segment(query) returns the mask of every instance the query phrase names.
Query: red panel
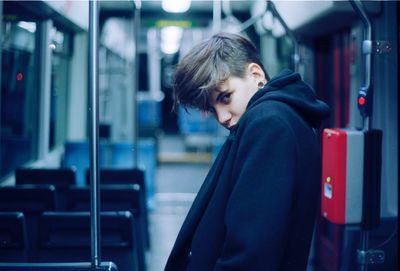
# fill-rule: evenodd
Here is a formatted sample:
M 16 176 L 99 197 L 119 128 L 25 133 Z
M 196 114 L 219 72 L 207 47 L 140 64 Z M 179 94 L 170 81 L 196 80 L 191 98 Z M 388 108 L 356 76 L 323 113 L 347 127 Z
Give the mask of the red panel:
M 346 202 L 345 204 L 346 188 L 346 167 L 347 145 L 347 139 L 346 132 L 338 129 L 324 129 L 322 142 L 323 146 L 322 166 L 321 215 L 330 221 L 337 224 L 345 224 L 345 210 Z

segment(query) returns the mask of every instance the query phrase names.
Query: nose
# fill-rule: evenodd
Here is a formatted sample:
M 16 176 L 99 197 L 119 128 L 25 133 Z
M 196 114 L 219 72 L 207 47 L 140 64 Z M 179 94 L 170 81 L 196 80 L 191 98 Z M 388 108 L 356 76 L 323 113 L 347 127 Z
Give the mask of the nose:
M 216 108 L 216 113 L 217 121 L 222 125 L 225 127 L 229 128 L 230 124 L 230 121 L 232 117 L 232 115 L 228 110 L 221 108 Z

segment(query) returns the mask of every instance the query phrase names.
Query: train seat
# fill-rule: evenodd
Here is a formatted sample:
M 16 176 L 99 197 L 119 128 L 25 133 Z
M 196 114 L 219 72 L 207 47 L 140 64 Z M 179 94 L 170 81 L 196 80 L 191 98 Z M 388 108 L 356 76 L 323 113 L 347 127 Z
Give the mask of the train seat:
M 64 153 L 63 158 L 61 164 L 62 167 L 68 167 L 72 166 L 76 168 L 76 184 L 79 186 L 84 186 L 85 182 L 85 172 L 90 166 L 90 161 L 89 154 L 90 156 L 89 147 L 89 141 L 69 141 L 64 143 Z M 104 166 L 106 163 L 106 146 L 105 142 L 101 141 L 99 145 L 99 162 L 100 166 Z
M 57 209 L 63 209 L 66 203 L 66 192 L 70 186 L 76 184 L 76 170 L 72 167 L 65 167 L 63 168 L 19 168 L 15 170 L 16 185 L 33 184 L 33 185 L 40 184 L 47 184 L 54 185 L 56 189 L 57 199 Z
M 25 220 L 24 214 L 21 212 L 0 212 L 0 262 L 19 261 L 27 261 L 28 244 Z
M 139 151 L 138 156 L 138 164 L 139 168 L 143 169 L 145 176 L 146 193 L 146 197 L 147 203 L 149 208 L 153 208 L 153 199 L 155 191 L 154 183 L 155 181 L 155 174 L 157 163 L 157 158 L 156 143 L 155 139 L 151 138 L 141 138 L 138 142 L 138 147 Z M 111 142 L 110 145 L 111 161 L 109 167 L 113 168 L 124 169 L 134 168 L 134 153 L 133 155 L 134 146 L 132 143 L 124 142 Z
M 35 262 L 75 262 L 86 261 L 91 258 L 91 217 L 89 212 L 44 212 L 40 218 L 39 225 L 39 249 Z M 106 261 L 111 261 L 115 263 L 120 271 L 138 271 L 137 248 L 134 234 L 135 230 L 135 221 L 133 215 L 127 211 L 121 212 L 100 212 L 100 240 L 101 248 L 100 257 Z
M 147 195 L 146 190 L 144 172 L 143 170 L 135 168 L 129 169 L 104 168 L 100 168 L 99 173 L 100 181 L 102 185 L 107 184 L 128 184 L 139 185 L 142 189 L 144 195 Z M 142 211 L 145 223 L 146 237 L 145 241 L 146 243 L 146 247 L 150 247 L 150 240 L 149 225 L 148 205 L 144 205 Z M 90 172 L 88 169 L 86 172 L 86 183 L 90 185 Z
M 16 186 L 10 186 L 0 187 L 0 211 L 5 212 L 20 212 L 24 213 L 26 224 L 28 240 L 28 261 L 36 256 L 32 252 L 36 250 L 38 238 L 38 222 L 39 218 L 44 211 L 56 211 L 56 190 L 54 186 L 50 185 L 18 185 Z
M 17 185 L 24 184 L 51 184 L 57 187 L 63 188 L 67 188 L 68 186 L 76 184 L 76 172 L 74 168 L 70 167 L 66 167 L 64 168 L 19 168 L 15 170 L 15 177 Z
M 56 188 L 52 185 L 33 185 L 25 184 L 27 185 L 5 186 L 0 188 L 0 211 L 11 212 L 19 211 L 24 213 L 25 215 L 30 214 L 35 214 L 40 213 L 44 211 L 50 211 L 56 209 Z
M 138 185 L 143 188 L 143 191 L 146 191 L 146 188 L 144 178 L 144 171 L 140 169 L 136 168 L 125 169 L 109 168 L 100 168 L 99 172 L 99 176 L 101 185 L 108 184 L 125 184 Z M 86 171 L 86 185 L 90 185 L 90 171 L 88 168 Z
M 100 167 L 106 168 L 129 169 L 134 167 L 134 148 L 132 143 L 126 142 L 112 142 L 102 140 L 99 145 L 99 163 Z M 85 181 L 85 171 L 90 167 L 89 152 L 89 141 L 82 141 L 80 142 L 66 142 L 64 148 L 64 155 L 61 164 L 64 167 L 74 166 L 76 169 L 77 181 L 77 185 L 83 186 Z M 138 147 L 139 151 L 138 156 L 140 168 L 144 169 L 145 173 L 145 182 L 147 187 L 147 191 L 146 193 L 149 204 L 153 197 L 154 193 L 154 182 L 157 159 L 156 150 L 156 143 L 154 138 L 143 138 L 138 141 Z
M 139 270 L 146 270 L 146 249 L 147 251 L 145 240 L 147 230 L 144 217 L 143 208 L 145 208 L 144 194 L 143 194 L 139 185 L 101 185 L 100 190 L 100 209 L 103 211 L 129 211 L 133 214 L 135 221 L 135 235 L 137 242 L 138 262 Z M 71 187 L 68 194 L 68 198 L 67 211 L 90 211 L 90 187 Z

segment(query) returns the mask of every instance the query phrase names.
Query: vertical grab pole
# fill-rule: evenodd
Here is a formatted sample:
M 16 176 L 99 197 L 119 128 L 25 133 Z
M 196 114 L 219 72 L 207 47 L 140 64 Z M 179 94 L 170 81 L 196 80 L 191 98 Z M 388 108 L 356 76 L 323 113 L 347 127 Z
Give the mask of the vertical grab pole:
M 372 104 L 370 89 L 371 91 L 371 64 L 372 42 L 372 30 L 371 23 L 362 6 L 361 2 L 358 0 L 349 0 L 351 5 L 356 13 L 360 18 L 364 26 L 363 31 L 363 35 L 362 52 L 364 56 L 364 71 L 363 86 L 360 88 L 358 96 L 358 105 L 360 113 L 363 118 L 363 129 L 368 131 L 371 123 L 370 117 L 371 113 Z
M 363 204 L 361 230 L 361 249 L 357 251 L 357 256 L 361 271 L 367 271 L 368 264 L 384 263 L 384 251 L 376 249 L 372 250 L 368 249 L 369 230 L 376 228 L 380 222 L 380 205 L 382 150 L 382 130 L 372 129 L 372 100 L 373 96 L 372 77 L 372 59 L 371 55 L 373 51 L 372 30 L 371 23 L 364 9 L 360 0 L 349 0 L 352 7 L 360 18 L 363 24 L 363 35 L 362 52 L 364 56 L 363 84 L 360 88 L 358 94 L 358 107 L 363 120 L 363 127 L 365 143 L 364 146 L 364 169 Z
M 368 113 L 365 107 L 366 106 L 360 107 L 360 99 L 364 100 L 363 105 L 365 105 L 368 91 L 370 87 L 371 73 L 371 52 L 368 48 L 367 44 L 371 45 L 372 32 L 371 29 L 371 24 L 369 20 L 362 7 L 361 3 L 357 0 L 349 0 L 352 7 L 357 14 L 361 19 L 364 26 L 363 31 L 363 37 L 362 52 L 364 55 L 364 69 L 363 86 L 360 88 L 358 96 L 358 103 L 360 112 L 363 119 L 363 130 L 365 131 L 370 129 Z M 369 235 L 368 231 L 361 228 L 361 252 L 364 252 L 368 250 Z M 360 267 L 360 271 L 367 271 L 367 264 L 365 261 L 361 261 Z
M 92 266 L 96 268 L 100 266 L 101 262 L 100 255 L 100 213 L 99 174 L 98 152 L 99 148 L 99 137 L 98 126 L 99 118 L 98 107 L 99 103 L 98 98 L 98 23 L 98 4 L 97 0 L 89 0 L 89 62 L 89 88 L 90 102 L 89 106 L 90 122 L 90 135 L 89 139 L 90 145 L 90 178 L 91 200 L 91 246 Z
M 358 96 L 358 103 L 360 112 L 363 119 L 363 130 L 367 131 L 371 128 L 370 123 L 369 113 L 365 105 L 370 102 L 365 99 L 367 99 L 367 95 L 370 88 L 371 78 L 371 55 L 372 33 L 370 20 L 364 11 L 361 2 L 358 0 L 350 0 L 350 3 L 354 10 L 360 18 L 364 26 L 363 31 L 363 37 L 362 52 L 364 55 L 364 69 L 363 86 L 360 88 Z M 368 250 L 369 236 L 369 232 L 361 228 L 361 251 L 363 252 Z M 367 263 L 364 261 L 362 261 L 360 267 L 360 271 L 367 271 Z
M 134 2 L 135 6 L 134 13 L 133 31 L 134 31 L 133 35 L 134 41 L 134 62 L 133 64 L 134 68 L 133 70 L 134 78 L 133 87 L 134 85 L 133 94 L 134 109 L 133 112 L 133 120 L 134 124 L 133 131 L 133 147 L 134 149 L 133 156 L 134 154 L 133 165 L 136 169 L 138 167 L 139 151 L 138 137 L 139 137 L 138 113 L 138 107 L 139 105 L 137 99 L 137 94 L 139 90 L 139 52 L 138 45 L 139 47 L 140 29 L 140 19 L 141 1 L 135 0 Z
M 294 49 L 293 58 L 293 68 L 295 72 L 298 72 L 299 70 L 300 55 L 299 52 L 299 46 L 295 36 L 277 10 L 274 3 L 272 1 L 268 1 L 268 8 L 271 10 L 272 14 L 276 17 L 283 27 L 291 40 L 293 44 L 293 51 Z

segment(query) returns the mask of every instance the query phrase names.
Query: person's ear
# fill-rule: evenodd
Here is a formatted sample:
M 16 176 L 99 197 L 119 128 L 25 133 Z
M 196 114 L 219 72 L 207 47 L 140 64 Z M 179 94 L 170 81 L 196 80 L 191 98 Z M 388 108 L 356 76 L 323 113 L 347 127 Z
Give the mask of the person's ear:
M 250 63 L 247 68 L 248 69 L 248 73 L 257 81 L 261 81 L 265 82 L 267 81 L 265 75 L 264 71 L 263 70 L 258 64 L 254 63 Z

